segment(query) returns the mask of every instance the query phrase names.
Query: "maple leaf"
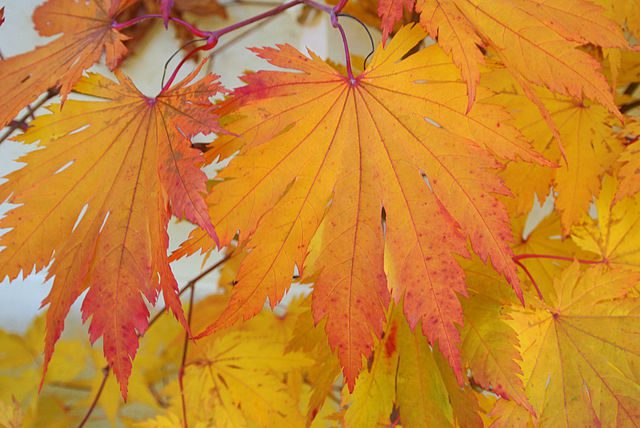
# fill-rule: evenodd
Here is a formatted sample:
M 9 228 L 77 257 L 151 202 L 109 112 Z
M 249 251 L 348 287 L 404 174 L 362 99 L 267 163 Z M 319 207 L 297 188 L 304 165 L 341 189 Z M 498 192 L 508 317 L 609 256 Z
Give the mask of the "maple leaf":
M 511 296 L 503 297 L 504 279 L 477 262 L 464 264 L 469 292 L 469 298 L 462 301 L 464 317 L 464 327 L 462 331 L 462 343 L 461 347 L 463 360 L 469 367 L 474 380 L 483 387 L 505 398 L 511 399 L 531 412 L 534 412 L 527 400 L 522 381 L 522 372 L 519 365 L 521 358 L 517 348 L 518 342 L 516 332 L 507 324 L 507 320 L 503 313 L 503 306 L 512 300 Z
M 575 262 L 553 281 L 558 297 L 544 296 L 544 303 L 531 299 L 532 304 L 525 309 L 514 307 L 511 313 L 513 318 L 512 325 L 519 334 L 523 359 L 522 365 L 527 395 L 538 415 L 537 424 L 543 426 L 636 426 L 640 418 L 640 403 L 637 392 L 640 388 L 640 380 L 634 368 L 640 363 L 640 323 L 638 318 L 640 303 L 633 290 L 640 279 L 639 274 L 621 270 L 609 270 L 600 264 L 581 273 L 579 263 Z
M 351 395 L 344 387 L 342 404 L 348 406 L 344 416 L 344 424 L 349 427 L 372 426 L 387 426 L 398 421 L 389 419 L 394 413 L 399 413 L 403 426 L 480 426 L 479 410 L 476 400 L 467 386 L 461 388 L 454 373 L 444 360 L 437 349 L 431 349 L 427 339 L 418 328 L 412 331 L 403 314 L 400 305 L 391 304 L 388 316 L 389 321 L 385 328 L 384 336 L 376 343 L 373 357 L 369 360 L 368 369 L 364 369 Z
M 127 53 L 123 42 L 129 38 L 112 28 L 113 19 L 131 3 L 108 0 L 75 1 L 71 0 L 50 0 L 34 10 L 33 19 L 36 29 L 41 36 L 53 36 L 63 32 L 62 35 L 46 45 L 29 52 L 12 57 L 0 62 L 0 90 L 3 107 L 0 113 L 0 126 L 4 126 L 16 116 L 21 109 L 33 101 L 41 94 L 51 88 L 59 87 L 63 101 L 86 69 L 98 61 L 104 51 L 108 67 L 113 70 Z
M 609 265 L 630 270 L 640 270 L 640 248 L 637 243 L 640 239 L 640 196 L 624 199 L 614 204 L 617 186 L 617 179 L 607 175 L 603 180 L 602 190 L 599 197 L 595 202 L 597 214 L 597 220 L 585 214 L 582 224 L 574 227 L 571 233 L 571 238 L 579 247 L 588 252 L 597 255 Z
M 631 142 L 622 153 L 619 160 L 624 163 L 619 173 L 620 177 L 620 181 L 617 192 L 616 199 L 620 199 L 640 193 L 640 145 L 638 142 L 640 139 L 640 120 L 634 119 L 630 119 L 621 133 L 623 138 L 628 138 Z
M 604 7 L 610 17 L 617 22 L 620 26 L 625 27 L 629 31 L 637 38 L 640 36 L 640 4 L 635 0 L 593 0 L 593 2 Z
M 523 216 L 513 220 L 514 235 L 520 238 L 511 246 L 516 255 L 540 255 L 570 257 L 582 259 L 590 259 L 589 254 L 578 247 L 571 238 L 563 236 L 560 216 L 557 211 L 553 211 L 543 218 L 530 230 L 525 230 L 528 218 Z M 535 257 L 531 257 L 520 261 L 536 280 L 544 295 L 555 295 L 556 291 L 553 288 L 553 280 L 568 266 L 569 262 Z
M 322 408 L 326 398 L 333 393 L 336 379 L 340 373 L 340 365 L 335 355 L 331 350 L 327 342 L 327 338 L 324 328 L 324 322 L 314 326 L 313 317 L 311 311 L 311 299 L 307 298 L 303 303 L 304 308 L 309 308 L 298 315 L 292 335 L 287 347 L 287 351 L 300 351 L 313 358 L 314 362 L 304 375 L 312 386 L 307 409 L 307 426 L 311 424 Z
M 513 81 L 500 70 L 484 75 L 482 81 L 497 92 L 490 100 L 504 106 L 514 117 L 519 130 L 533 142 L 534 147 L 546 157 L 562 166 L 553 169 L 512 161 L 506 168 L 502 176 L 514 193 L 517 203 L 516 214 L 528 213 L 532 207 L 534 195 L 543 201 L 552 186 L 555 193 L 555 205 L 560 213 L 564 236 L 568 234 L 572 225 L 578 222 L 594 197 L 599 194 L 602 175 L 616 162 L 623 147 L 614 126 L 617 121 L 602 106 L 589 102 L 578 102 L 573 99 L 552 94 L 545 90 L 536 90 L 536 95 L 556 125 L 556 130 L 564 148 L 563 154 L 554 140 L 556 136 L 535 105 L 527 102 L 527 96 L 514 91 Z
M 283 340 L 249 330 L 226 332 L 222 335 L 216 335 L 199 342 L 199 346 L 188 356 L 184 382 L 189 393 L 187 407 L 192 415 L 191 420 L 204 422 L 209 426 L 233 427 L 247 426 L 252 422 L 259 427 L 277 426 L 303 426 L 303 419 L 284 381 L 285 374 L 311 366 L 312 360 L 306 355 L 297 351 L 285 352 Z M 269 313 L 271 321 L 276 318 Z
M 91 318 L 89 332 L 92 343 L 102 336 L 105 356 L 120 383 L 122 393 L 126 398 L 127 380 L 138 345 L 138 334 L 143 334 L 149 321 L 145 300 L 155 303 L 159 290 L 176 316 L 184 323 L 176 282 L 167 262 L 167 223 L 172 212 L 197 224 L 215 239 L 215 235 L 204 200 L 206 176 L 199 168 L 202 158 L 200 152 L 192 148 L 188 138 L 199 132 L 217 131 L 217 120 L 208 97 L 222 89 L 213 74 L 189 86 L 199 69 L 159 97 L 149 98 L 138 92 L 132 82 L 118 72 L 119 83 L 95 74 L 81 80 L 74 88 L 80 93 L 103 99 L 99 101 L 69 101 L 61 111 L 60 106 L 50 107 L 53 114 L 37 117 L 32 128 L 16 139 L 25 143 L 38 142 L 40 149 L 23 156 L 25 167 L 8 175 L 8 182 L 0 186 L 0 199 L 21 205 L 11 211 L 0 222 L 0 227 L 13 229 L 0 238 L 0 244 L 6 247 L 0 254 L 0 272 L 12 280 L 22 271 L 26 273 L 45 268 L 53 258 L 47 277 L 55 277 L 51 292 L 43 303 L 49 305 L 45 351 L 45 368 L 63 328 L 65 318 L 72 303 L 88 288 L 82 307 L 83 319 Z
M 480 48 L 493 48 L 498 57 L 516 77 L 519 83 L 527 86 L 531 83 L 545 86 L 553 91 L 579 99 L 586 97 L 599 102 L 613 113 L 619 115 L 608 84 L 600 72 L 600 64 L 587 54 L 577 49 L 580 45 L 589 43 L 606 48 L 611 47 L 624 48 L 627 43 L 619 26 L 605 16 L 603 8 L 583 0 L 547 1 L 543 0 L 416 0 L 415 9 L 420 15 L 420 22 L 429 33 L 453 59 L 460 68 L 464 79 L 468 83 L 469 108 L 474 102 L 484 56 Z M 383 34 L 388 35 L 407 0 L 381 0 L 379 10 L 381 14 Z
M 461 380 L 458 344 L 462 316 L 457 294 L 465 294 L 464 277 L 454 255 L 467 255 L 467 238 L 484 261 L 490 260 L 519 293 L 518 279 L 508 243 L 512 238 L 506 212 L 493 195 L 509 193 L 491 169 L 499 166 L 492 153 L 502 157 L 545 163 L 508 123 L 509 117 L 498 107 L 481 103 L 466 115 L 465 84 L 458 79 L 458 71 L 435 45 L 403 60 L 402 56 L 426 36 L 423 30 L 416 26 L 403 28 L 386 48 L 377 51 L 369 67 L 352 82 L 312 53 L 309 59 L 287 44 L 255 51 L 274 65 L 298 71 L 294 72 L 258 72 L 244 77 L 247 86 L 238 89 L 226 108 L 229 135 L 214 142 L 209 156 L 214 157 L 242 147 L 241 153 L 224 169 L 208 198 L 213 222 L 224 246 L 240 231 L 240 241 L 251 250 L 241 264 L 229 307 L 203 335 L 257 314 L 267 297 L 273 307 L 290 285 L 295 264 L 304 276 L 314 279 L 313 310 L 316 323 L 326 317 L 329 340 L 338 354 L 351 389 L 362 363 L 362 356 L 370 354 L 374 337 L 382 332 L 390 287 L 398 301 L 406 293 L 404 310 L 413 328 L 422 319 L 424 330 L 432 343 L 438 342 Z M 179 256 L 210 248 L 210 242 L 197 233 L 179 250 Z M 382 208 L 386 215 L 383 231 Z

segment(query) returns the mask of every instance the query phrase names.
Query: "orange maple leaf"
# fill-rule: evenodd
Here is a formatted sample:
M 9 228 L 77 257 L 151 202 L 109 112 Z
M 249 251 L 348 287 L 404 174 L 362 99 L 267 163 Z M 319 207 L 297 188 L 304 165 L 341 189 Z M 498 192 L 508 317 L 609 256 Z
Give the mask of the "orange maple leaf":
M 3 108 L 0 113 L 0 127 L 4 126 L 12 120 L 21 109 L 33 101 L 49 88 L 59 87 L 63 101 L 84 71 L 98 61 L 104 50 L 108 67 L 113 70 L 126 55 L 127 49 L 122 42 L 129 38 L 112 28 L 114 17 L 131 4 L 131 1 L 95 0 L 82 1 L 64 0 L 50 0 L 34 10 L 33 19 L 36 29 L 41 36 L 53 36 L 63 33 L 61 36 L 46 45 L 29 52 L 12 57 L 0 62 L 0 91 Z
M 544 85 L 555 92 L 580 99 L 584 96 L 600 103 L 621 118 L 613 99 L 611 89 L 600 71 L 600 64 L 586 53 L 576 49 L 581 45 L 589 43 L 606 48 L 623 48 L 628 46 L 621 28 L 607 17 L 603 8 L 584 0 L 415 0 L 415 9 L 420 15 L 420 22 L 429 33 L 454 60 L 468 86 L 469 106 L 474 102 L 484 56 L 480 48 L 493 48 L 497 56 L 528 91 L 530 84 Z M 395 22 L 400 18 L 403 5 L 411 10 L 410 0 L 379 0 L 379 10 L 382 20 L 383 35 L 390 34 Z
M 426 34 L 419 26 L 405 27 L 385 49 L 378 50 L 369 67 L 352 82 L 312 53 L 310 59 L 288 45 L 254 50 L 273 65 L 297 71 L 263 71 L 243 77 L 247 85 L 237 90 L 227 107 L 230 134 L 215 141 L 209 156 L 226 155 L 241 147 L 241 152 L 220 175 L 208 198 L 211 214 L 222 244 L 227 245 L 240 230 L 240 243 L 246 243 L 251 252 L 243 259 L 229 307 L 204 334 L 257 314 L 267 297 L 273 307 L 290 286 L 294 265 L 315 281 L 313 310 L 316 322 L 325 317 L 330 344 L 336 348 L 350 387 L 354 385 L 364 355 L 370 355 L 375 335 L 381 335 L 391 287 L 397 300 L 406 294 L 404 311 L 412 327 L 422 321 L 425 333 L 432 343 L 437 342 L 461 379 L 458 324 L 463 321 L 457 294 L 465 294 L 464 275 L 454 256 L 467 254 L 467 237 L 483 261 L 489 259 L 519 293 L 518 280 L 509 245 L 511 234 L 507 213 L 493 195 L 509 193 L 492 169 L 500 166 L 491 153 L 506 158 L 545 163 L 508 123 L 509 117 L 501 108 L 481 103 L 466 115 L 466 86 L 446 55 L 435 46 L 402 59 Z M 177 256 L 211 248 L 205 237 L 197 233 L 178 250 Z
M 138 345 L 138 336 L 144 333 L 148 323 L 148 311 L 144 299 L 154 304 L 161 290 L 168 307 L 185 324 L 176 284 L 167 260 L 168 237 L 165 229 L 171 214 L 186 218 L 202 227 L 213 239 L 217 239 L 203 197 L 206 190 L 206 176 L 199 167 L 203 159 L 201 152 L 191 147 L 188 137 L 197 133 L 217 131 L 217 118 L 207 97 L 221 90 L 216 76 L 211 75 L 190 85 L 198 69 L 175 87 L 154 98 L 146 97 L 137 90 L 130 80 L 116 70 L 120 84 L 95 73 L 80 80 L 74 88 L 77 92 L 103 99 L 99 101 L 68 101 L 63 110 L 57 105 L 49 108 L 54 113 L 38 117 L 31 128 L 16 139 L 25 143 L 38 142 L 43 149 L 31 152 L 21 159 L 25 167 L 8 175 L 8 182 L 0 186 L 0 199 L 22 205 L 10 211 L 0 222 L 0 228 L 13 228 L 0 238 L 0 245 L 7 247 L 0 254 L 0 273 L 13 279 L 22 271 L 26 274 L 43 269 L 53 260 L 48 272 L 48 278 L 55 277 L 52 289 L 43 304 L 49 304 L 45 350 L 45 368 L 64 326 L 64 320 L 73 302 L 88 288 L 82 307 L 83 320 L 92 317 L 89 332 L 92 343 L 102 336 L 104 353 L 120 384 L 123 396 L 127 394 L 127 381 Z

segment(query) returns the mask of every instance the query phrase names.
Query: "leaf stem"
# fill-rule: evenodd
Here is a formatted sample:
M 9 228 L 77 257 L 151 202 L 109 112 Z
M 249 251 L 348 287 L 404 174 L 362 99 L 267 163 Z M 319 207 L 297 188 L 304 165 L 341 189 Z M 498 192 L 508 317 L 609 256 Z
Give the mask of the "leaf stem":
M 351 57 L 347 39 L 346 34 L 342 25 L 338 22 L 338 18 L 336 14 L 332 12 L 331 18 L 333 27 L 338 29 L 340 33 L 342 40 L 344 48 L 345 56 L 345 62 L 347 74 L 349 81 L 351 85 L 355 85 L 356 79 L 353 73 L 351 62 Z
M 181 402 L 183 421 L 183 427 L 188 428 L 187 415 L 186 401 L 183 381 L 189 341 L 189 332 L 185 330 L 181 362 L 178 374 L 178 380 L 181 398 Z M 187 317 L 187 322 L 190 330 L 191 325 L 193 310 L 195 287 L 195 283 L 190 287 L 189 307 Z
M 606 260 L 595 260 L 577 259 L 570 257 L 552 255 L 532 253 L 528 253 L 526 254 L 519 254 L 514 256 L 513 259 L 516 263 L 521 260 L 528 259 L 545 259 L 565 261 L 576 261 L 582 264 L 601 264 L 606 263 Z
M 207 43 L 190 51 L 180 62 L 174 70 L 166 84 L 164 84 L 159 94 L 160 95 L 166 91 L 174 81 L 179 71 L 184 64 L 199 51 L 204 51 L 213 49 L 217 44 L 220 37 L 234 31 L 262 20 L 279 14 L 286 10 L 298 5 L 303 4 L 329 14 L 332 27 L 337 29 L 340 33 L 344 48 L 347 73 L 349 80 L 352 85 L 356 83 L 351 64 L 351 57 L 345 30 L 339 22 L 340 11 L 344 8 L 349 0 L 340 0 L 336 6 L 332 7 L 318 2 L 314 0 L 291 0 L 278 6 L 256 15 L 217 30 L 209 31 L 202 30 L 191 24 L 181 19 L 173 17 L 169 17 L 168 19 L 184 27 L 194 35 L 201 38 L 205 39 Z M 115 21 L 111 24 L 113 29 L 120 30 L 127 28 L 147 19 L 157 18 L 162 19 L 166 18 L 159 14 L 148 14 L 139 16 L 130 20 L 120 23 Z
M 142 21 L 149 19 L 160 18 L 164 17 L 160 14 L 145 14 L 121 23 L 114 21 L 110 27 L 116 30 L 122 30 L 134 25 Z M 202 30 L 187 22 L 182 19 L 174 17 L 169 17 L 168 19 L 184 27 L 193 34 L 199 37 L 208 37 L 210 32 Z
M 104 373 L 102 381 L 96 394 L 87 412 L 82 420 L 78 426 L 78 428 L 83 428 L 91 416 L 97 405 L 98 401 L 101 396 L 107 381 L 110 372 L 110 368 L 107 366 L 102 368 L 103 373 Z
M 0 144 L 9 138 L 17 129 L 21 129 L 26 130 L 28 127 L 27 120 L 30 118 L 34 119 L 34 112 L 44 105 L 45 103 L 53 98 L 59 94 L 60 89 L 59 87 L 55 87 L 49 89 L 44 97 L 36 103 L 32 105 L 27 106 L 27 112 L 22 116 L 11 121 L 7 131 L 0 137 Z
M 530 280 L 534 287 L 537 293 L 540 300 L 544 301 L 544 299 L 540 289 L 536 281 L 526 266 L 521 262 L 514 257 L 514 263 L 522 269 Z

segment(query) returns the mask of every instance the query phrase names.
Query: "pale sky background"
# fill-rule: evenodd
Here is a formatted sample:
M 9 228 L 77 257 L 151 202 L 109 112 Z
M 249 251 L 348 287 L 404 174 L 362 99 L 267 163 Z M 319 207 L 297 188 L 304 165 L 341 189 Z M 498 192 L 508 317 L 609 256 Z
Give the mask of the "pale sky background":
M 320 17 L 302 27 L 296 21 L 301 8 L 293 8 L 250 33 L 237 44 L 215 56 L 213 71 L 221 76 L 221 80 L 229 89 L 240 84 L 236 76 L 247 70 L 256 70 L 269 66 L 247 50 L 243 46 L 265 46 L 277 43 L 289 43 L 302 50 L 308 47 L 325 59 L 330 52 L 332 59 L 344 62 L 342 45 L 337 32 L 330 27 L 326 16 Z M 171 27 L 166 32 L 161 23 L 157 22 L 144 41 L 124 63 L 123 68 L 141 90 L 150 95 L 155 95 L 159 89 L 164 62 L 179 46 Z M 6 279 L 0 283 L 0 328 L 18 332 L 24 331 L 34 317 L 39 313 L 40 303 L 50 288 L 50 282 L 44 284 L 45 273 L 32 274 L 23 279 L 19 278 L 11 283 Z M 0 28 L 0 52 L 7 57 L 30 51 L 36 46 L 45 44 L 49 39 L 38 36 L 31 21 L 31 13 L 43 0 L 0 0 L 0 7 L 5 6 L 5 22 Z M 0 178 L 19 166 L 15 161 L 25 150 L 22 144 L 6 141 L 0 145 Z M 202 265 L 202 257 L 191 257 L 172 264 L 174 273 L 181 286 L 199 273 Z M 369 41 L 362 28 L 345 18 L 343 23 L 349 37 L 352 52 L 366 54 L 369 49 Z M 230 6 L 228 11 L 231 23 L 268 9 L 264 7 Z M 171 247 L 175 248 L 187 235 L 192 226 L 185 222 L 178 224 L 172 222 L 170 229 Z M 196 23 L 200 28 L 213 29 L 225 25 L 221 19 L 213 17 L 202 18 L 198 17 Z M 215 288 L 218 274 L 213 274 L 198 284 L 200 294 L 211 293 Z M 220 46 L 247 30 L 242 29 L 227 36 L 220 41 Z M 90 70 L 110 75 L 108 69 L 102 65 L 97 65 Z M 70 314 L 71 319 L 79 320 L 79 301 Z M 193 66 L 192 62 L 183 67 L 179 77 L 189 72 Z M 216 254 L 207 261 L 205 267 L 213 264 L 220 256 Z M 0 214 L 5 213 L 9 207 L 5 204 L 0 204 Z M 373 34 L 379 41 L 379 34 Z

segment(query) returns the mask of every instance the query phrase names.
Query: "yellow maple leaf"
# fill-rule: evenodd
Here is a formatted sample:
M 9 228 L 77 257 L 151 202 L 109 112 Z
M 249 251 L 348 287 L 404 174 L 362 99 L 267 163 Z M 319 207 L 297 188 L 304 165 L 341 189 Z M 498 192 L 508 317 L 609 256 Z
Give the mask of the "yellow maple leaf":
M 475 259 L 475 263 L 464 263 L 469 293 L 468 298 L 462 300 L 464 319 L 461 348 L 463 361 L 468 367 L 475 382 L 484 388 L 502 397 L 512 400 L 529 411 L 533 412 L 525 393 L 522 378 L 522 372 L 519 365 L 521 358 L 518 348 L 518 340 L 516 332 L 507 322 L 508 318 L 504 313 L 503 306 L 513 302 L 513 297 L 505 293 L 509 286 L 502 278 Z
M 602 106 L 589 102 L 579 102 L 570 98 L 554 95 L 545 90 L 538 90 L 536 94 L 556 126 L 559 138 L 564 148 L 564 154 L 561 153 L 555 139 L 554 131 L 548 127 L 547 121 L 540 115 L 537 107 L 527 101 L 527 97 L 515 90 L 512 80 L 503 71 L 499 70 L 485 74 L 483 82 L 496 91 L 496 95 L 490 98 L 512 112 L 518 127 L 533 143 L 534 147 L 548 159 L 553 161 L 559 166 L 553 169 L 512 161 L 506 168 L 502 175 L 515 194 L 516 202 L 516 214 L 527 214 L 532 206 L 535 194 L 541 201 L 546 197 L 551 186 L 555 192 L 555 204 L 561 215 L 563 234 L 567 235 L 572 225 L 578 222 L 587 210 L 593 197 L 599 194 L 601 177 L 616 161 L 623 147 L 617 132 L 614 128 L 617 122 Z
M 558 427 L 589 426 L 635 426 L 640 419 L 640 381 L 636 368 L 640 362 L 640 300 L 632 293 L 640 278 L 640 274 L 619 270 L 609 270 L 604 265 L 594 266 L 581 273 L 579 262 L 575 262 L 553 281 L 558 296 L 544 296 L 544 302 L 536 302 L 534 298 L 526 309 L 514 307 L 511 313 L 514 320 L 510 323 L 519 334 L 523 360 L 522 364 L 527 395 L 537 414 L 537 425 Z
M 231 331 L 219 335 L 215 335 L 197 343 L 191 347 L 187 362 L 184 381 L 189 421 L 209 423 L 217 427 L 234 427 L 255 424 L 260 427 L 277 426 L 302 426 L 304 419 L 300 412 L 295 398 L 290 395 L 285 382 L 285 374 L 309 367 L 313 360 L 299 351 L 285 352 L 284 342 L 263 334 L 259 335 L 252 331 Z M 180 399 L 178 395 L 174 405 L 180 406 Z
M 469 108 L 476 97 L 476 89 L 484 56 L 479 47 L 490 48 L 530 96 L 534 97 L 530 84 L 543 85 L 555 92 L 581 100 L 587 97 L 605 106 L 611 113 L 619 115 L 609 86 L 600 71 L 600 63 L 577 47 L 589 43 L 607 48 L 622 48 L 628 46 L 620 27 L 606 16 L 603 8 L 585 0 L 416 0 L 415 9 L 420 15 L 420 22 L 449 54 L 460 68 L 468 86 Z M 379 0 L 379 11 L 382 15 L 383 34 L 388 34 L 393 24 L 401 15 L 403 5 L 412 10 L 413 2 L 405 0 Z
M 599 257 L 609 265 L 632 270 L 640 271 L 640 248 L 637 244 L 640 240 L 640 195 L 614 203 L 617 187 L 617 180 L 611 176 L 605 176 L 603 180 L 603 187 L 599 197 L 595 202 L 597 219 L 584 215 L 582 224 L 573 228 L 571 236 L 574 242 L 584 250 Z

